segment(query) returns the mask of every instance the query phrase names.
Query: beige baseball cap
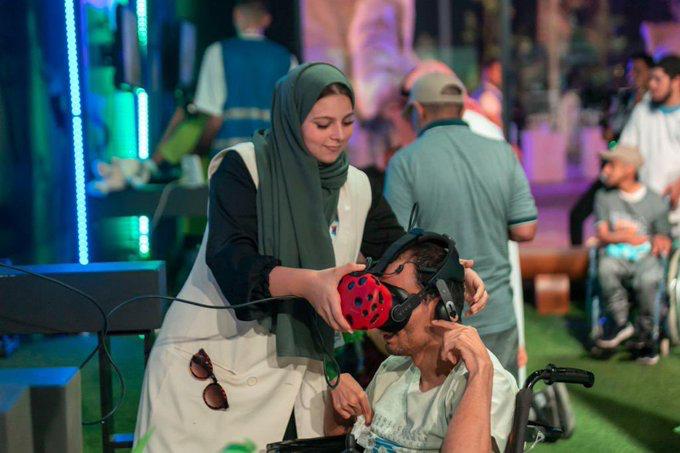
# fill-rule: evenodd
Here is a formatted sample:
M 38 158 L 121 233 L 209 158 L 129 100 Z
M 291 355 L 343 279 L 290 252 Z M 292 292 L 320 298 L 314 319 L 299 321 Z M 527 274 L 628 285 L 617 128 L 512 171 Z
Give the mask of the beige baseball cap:
M 640 168 L 644 164 L 644 159 L 639 151 L 637 147 L 619 144 L 611 150 L 600 152 L 600 157 L 606 161 L 619 160 L 633 165 L 637 168 Z
M 463 104 L 464 102 L 466 91 L 464 84 L 456 75 L 440 73 L 430 73 L 424 75 L 416 80 L 411 89 L 407 103 L 404 110 L 404 115 L 409 115 L 414 103 L 417 102 L 424 104 Z M 461 92 L 458 94 L 444 94 L 445 89 L 451 87 L 458 88 Z

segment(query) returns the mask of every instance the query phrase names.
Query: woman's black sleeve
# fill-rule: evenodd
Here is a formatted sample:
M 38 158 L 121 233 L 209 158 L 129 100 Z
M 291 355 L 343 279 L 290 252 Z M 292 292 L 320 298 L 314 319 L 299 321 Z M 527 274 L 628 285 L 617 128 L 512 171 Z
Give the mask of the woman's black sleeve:
M 271 297 L 269 290 L 269 273 L 280 263 L 275 257 L 258 254 L 258 232 L 256 198 L 257 190 L 247 168 L 240 155 L 235 150 L 227 153 L 217 170 L 210 180 L 208 237 L 206 253 L 206 262 L 213 274 L 223 294 L 232 305 L 237 305 L 248 301 Z M 243 320 L 255 320 L 272 314 L 273 303 L 265 303 L 235 310 L 237 318 Z
M 372 201 L 365 225 L 361 248 L 361 251 L 364 257 L 370 257 L 375 260 L 379 259 L 390 245 L 405 234 L 404 230 L 400 225 L 393 211 L 383 196 L 379 185 L 371 179 L 372 193 Z

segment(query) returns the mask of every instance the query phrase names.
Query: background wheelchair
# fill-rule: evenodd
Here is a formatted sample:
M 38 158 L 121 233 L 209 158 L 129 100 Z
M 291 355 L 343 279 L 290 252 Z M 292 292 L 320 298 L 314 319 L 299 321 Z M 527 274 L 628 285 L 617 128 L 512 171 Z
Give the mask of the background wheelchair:
M 537 383 L 542 381 L 548 385 L 556 383 L 579 384 L 587 388 L 592 387 L 595 379 L 593 373 L 585 370 L 572 368 L 558 368 L 551 364 L 545 368 L 534 372 L 527 378 L 523 388 L 517 393 L 512 428 L 504 453 L 522 453 L 525 449 L 525 443 L 529 442 L 554 441 L 562 437 L 564 433 L 560 428 L 529 420 L 534 396 L 533 388 Z M 364 451 L 362 447 L 357 445 L 352 435 L 346 435 L 294 440 L 279 442 L 267 445 L 267 453 L 283 453 L 302 452 L 306 453 L 319 452 L 337 452 L 348 453 Z
M 676 247 L 672 254 L 668 264 L 667 283 L 666 289 L 668 298 L 668 308 L 665 326 L 669 341 L 671 345 L 676 345 L 680 344 L 680 254 L 680 248 Z
M 654 319 L 653 340 L 659 347 L 661 355 L 667 355 L 671 345 L 676 345 L 680 343 L 680 319 L 679 315 L 680 305 L 680 248 L 676 248 L 669 258 L 659 258 L 663 265 L 666 278 L 659 284 L 654 309 Z M 593 354 L 597 355 L 602 352 L 594 345 L 595 341 L 603 335 L 604 326 L 607 320 L 607 315 L 605 305 L 602 299 L 598 278 L 598 264 L 600 251 L 599 247 L 591 247 L 589 251 L 589 264 L 586 285 L 586 302 L 585 306 L 588 328 L 588 346 Z M 631 302 L 636 300 L 631 291 Z

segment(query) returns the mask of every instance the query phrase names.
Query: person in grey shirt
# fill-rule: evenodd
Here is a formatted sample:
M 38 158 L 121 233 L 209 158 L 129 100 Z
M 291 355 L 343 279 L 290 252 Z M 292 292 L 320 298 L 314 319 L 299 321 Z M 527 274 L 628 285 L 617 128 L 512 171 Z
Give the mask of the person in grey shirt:
M 524 172 L 507 142 L 489 139 L 473 133 L 462 119 L 465 88 L 458 78 L 443 74 L 434 73 L 423 76 L 413 85 L 405 112 L 420 132 L 417 140 L 401 150 L 391 159 L 386 173 L 385 196 L 402 225 L 407 225 L 414 203 L 418 204 L 417 226 L 448 235 L 458 242 L 461 255 L 475 259 L 475 268 L 486 283 L 490 298 L 485 311 L 464 321 L 477 329 L 485 345 L 496 355 L 503 366 L 516 376 L 518 368 L 517 361 L 518 339 L 516 320 L 513 307 L 507 240 L 526 241 L 532 240 L 536 232 L 537 210 Z
M 644 162 L 638 148 L 620 145 L 613 150 L 601 153 L 602 159 L 606 161 L 601 174 L 607 186 L 615 190 L 601 190 L 596 193 L 594 208 L 597 220 L 597 237 L 602 248 L 598 265 L 598 276 L 603 298 L 611 318 L 611 325 L 607 326 L 603 336 L 595 342 L 602 349 L 614 349 L 637 332 L 639 339 L 638 362 L 653 365 L 659 360 L 653 337 L 655 303 L 659 286 L 664 276 L 663 267 L 657 256 L 670 253 L 671 243 L 668 203 L 659 195 L 638 181 L 637 172 Z M 624 284 L 629 281 L 640 305 L 635 328 L 629 321 L 629 309 L 628 292 Z

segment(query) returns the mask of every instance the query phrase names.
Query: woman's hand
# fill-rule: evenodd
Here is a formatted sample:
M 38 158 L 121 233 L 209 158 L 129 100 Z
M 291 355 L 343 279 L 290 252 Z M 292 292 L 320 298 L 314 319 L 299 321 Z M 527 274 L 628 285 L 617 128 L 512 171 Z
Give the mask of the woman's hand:
M 466 316 L 475 315 L 485 308 L 488 301 L 489 296 L 485 289 L 485 284 L 476 272 L 472 268 L 474 261 L 470 260 L 459 260 L 465 269 L 465 299 L 471 308 L 466 312 Z
M 347 421 L 363 414 L 368 426 L 372 422 L 373 412 L 366 393 L 354 378 L 349 373 L 343 373 L 340 378 L 338 386 L 334 389 L 330 391 L 333 408 L 336 414 L 340 416 L 343 420 Z
M 302 296 L 313 306 L 315 310 L 324 320 L 330 327 L 337 331 L 346 332 L 352 332 L 351 327 L 342 314 L 341 308 L 340 297 L 337 287 L 342 277 L 352 272 L 363 271 L 366 265 L 349 263 L 343 266 L 317 271 L 310 271 L 310 277 L 302 289 Z

